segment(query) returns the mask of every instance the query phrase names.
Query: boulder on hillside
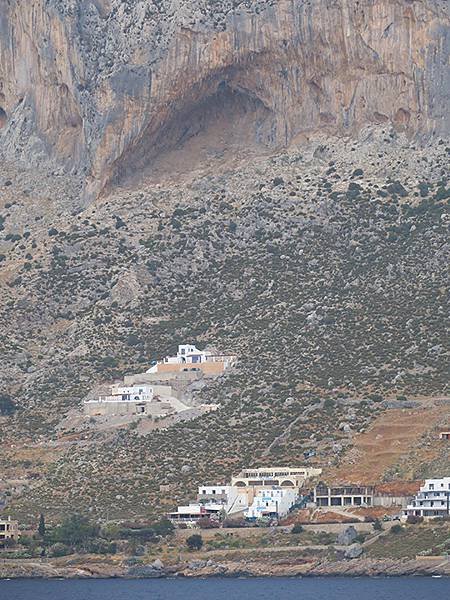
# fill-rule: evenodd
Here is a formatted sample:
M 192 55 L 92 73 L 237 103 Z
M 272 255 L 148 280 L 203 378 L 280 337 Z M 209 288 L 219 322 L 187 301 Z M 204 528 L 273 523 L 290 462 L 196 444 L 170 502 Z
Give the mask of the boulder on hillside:
M 350 546 L 346 549 L 344 553 L 344 557 L 347 559 L 354 559 L 358 558 L 362 555 L 363 551 L 361 544 L 355 543 Z
M 336 542 L 340 545 L 345 545 L 350 546 L 354 542 L 358 535 L 358 534 L 354 526 L 350 526 L 338 534 Z

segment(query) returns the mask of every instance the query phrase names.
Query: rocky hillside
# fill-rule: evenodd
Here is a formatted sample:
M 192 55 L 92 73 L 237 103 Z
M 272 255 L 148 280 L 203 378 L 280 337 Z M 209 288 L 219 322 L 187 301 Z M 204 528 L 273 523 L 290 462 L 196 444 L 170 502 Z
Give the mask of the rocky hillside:
M 406 467 L 395 447 L 380 476 L 384 479 L 440 474 L 450 467 L 448 449 L 434 445 L 437 425 L 449 422 L 446 362 L 449 167 L 449 7 L 441 0 L 216 1 L 35 0 L 3 3 L 0 8 L 0 355 L 0 497 L 5 494 L 11 509 L 30 521 L 41 510 L 50 516 L 75 509 L 100 515 L 137 517 L 163 511 L 203 482 L 227 478 L 243 465 L 304 462 L 303 452 L 315 449 L 313 463 L 336 472 L 358 455 L 358 434 L 404 410 L 428 411 L 412 448 L 408 438 Z M 147 436 L 137 426 L 99 431 L 91 421 L 74 431 L 65 418 L 95 386 L 146 368 L 151 360 L 174 350 L 182 340 L 238 354 L 239 362 L 231 372 L 197 391 L 198 402 L 220 404 L 218 412 Z
M 148 0 L 134 3 L 127 0 L 35 0 L 31 2 L 7 2 L 0 7 L 1 52 L 0 71 L 0 146 L 8 158 L 40 165 L 49 159 L 82 178 L 88 200 L 106 185 L 149 164 L 163 152 L 208 129 L 221 117 L 229 123 L 243 121 L 235 135 L 241 146 L 284 147 L 297 138 L 319 131 L 354 133 L 364 123 L 392 124 L 398 131 L 447 134 L 450 127 L 448 112 L 450 81 L 448 66 L 450 9 L 447 0 L 293 0 Z
M 27 448 L 52 451 L 51 460 L 16 459 L 17 450 L 3 454 L 10 473 L 23 471 L 31 488 L 19 503 L 25 511 L 44 505 L 47 511 L 88 507 L 97 512 L 144 514 L 165 507 L 161 484 L 171 485 L 168 502 L 182 497 L 200 481 L 227 477 L 243 464 L 303 461 L 303 452 L 313 447 L 318 452 L 314 462 L 323 466 L 337 464 L 353 443 L 353 436 L 367 428 L 380 411 L 414 406 L 415 397 L 442 397 L 446 390 L 445 345 L 447 242 L 449 185 L 447 169 L 450 146 L 437 140 L 421 149 L 392 130 L 367 130 L 359 141 L 324 138 L 273 157 L 260 157 L 231 169 L 217 160 L 216 172 L 174 173 L 164 181 L 118 191 L 75 216 L 56 215 L 52 201 L 38 218 L 30 207 L 40 205 L 37 194 L 24 194 L 25 176 L 22 172 L 2 184 L 8 201 L 3 209 L 2 330 L 2 388 L 20 408 L 8 422 Z M 132 428 L 118 433 L 62 431 L 57 425 L 69 409 L 77 407 L 92 386 L 129 372 L 136 372 L 186 338 L 239 354 L 239 364 L 231 373 L 199 392 L 201 400 L 221 403 L 221 410 L 202 419 L 143 437 Z M 448 406 L 442 403 L 442 424 L 448 416 Z M 3 430 L 5 446 L 14 439 Z

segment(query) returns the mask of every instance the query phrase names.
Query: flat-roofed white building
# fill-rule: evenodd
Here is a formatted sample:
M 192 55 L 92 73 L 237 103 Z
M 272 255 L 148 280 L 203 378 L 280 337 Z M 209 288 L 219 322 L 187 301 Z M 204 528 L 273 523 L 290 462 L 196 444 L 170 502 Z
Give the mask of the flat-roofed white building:
M 219 518 L 221 514 L 227 517 L 235 517 L 243 513 L 248 507 L 248 497 L 246 493 L 242 493 L 239 489 L 234 486 L 217 484 L 210 486 L 199 486 L 198 491 L 197 502 L 182 506 L 178 506 L 177 510 L 169 514 L 168 517 L 172 522 L 177 522 L 194 523 L 202 518 Z
M 248 495 L 235 486 L 229 485 L 222 486 L 200 486 L 198 492 L 198 501 L 207 505 L 210 502 L 220 502 L 222 505 L 227 516 L 235 515 L 244 511 L 248 506 Z
M 215 354 L 209 351 L 199 350 L 195 345 L 189 344 L 180 344 L 176 356 L 167 356 L 161 360 L 157 361 L 147 372 L 147 374 L 190 371 L 202 371 L 204 375 L 211 375 L 209 376 L 219 375 L 226 369 L 234 364 L 237 356 L 229 354 Z
M 404 512 L 405 516 L 415 516 L 427 518 L 444 517 L 450 516 L 450 476 L 438 479 L 427 479 L 410 504 L 408 504 Z
M 277 519 L 286 516 L 292 507 L 296 504 L 298 497 L 298 493 L 296 489 L 292 488 L 284 488 L 275 487 L 271 488 L 258 490 L 251 505 L 245 513 L 245 517 L 252 520 L 264 518 L 273 518 Z
M 112 396 L 115 397 L 119 396 L 122 401 L 138 401 L 143 402 L 147 401 L 149 402 L 153 400 L 154 393 L 153 386 L 143 383 L 145 384 L 140 384 L 129 386 L 121 384 L 114 384 L 111 388 Z
M 141 384 L 130 386 L 126 386 L 122 384 L 113 384 L 110 389 L 110 394 L 101 395 L 94 399 L 84 401 L 84 409 L 85 413 L 91 416 L 106 415 L 147 414 L 148 405 L 153 402 L 155 394 L 154 386 L 146 384 Z
M 244 469 L 237 475 L 231 478 L 231 484 L 238 487 L 269 487 L 274 486 L 300 488 L 307 479 L 317 477 L 322 473 L 322 469 L 313 467 L 264 467 L 252 469 Z
M 168 519 L 175 524 L 177 523 L 194 524 L 200 519 L 218 515 L 221 509 L 220 505 L 209 507 L 209 510 L 203 505 L 199 503 L 191 503 L 188 505 L 182 505 L 178 506 L 176 511 L 167 514 Z

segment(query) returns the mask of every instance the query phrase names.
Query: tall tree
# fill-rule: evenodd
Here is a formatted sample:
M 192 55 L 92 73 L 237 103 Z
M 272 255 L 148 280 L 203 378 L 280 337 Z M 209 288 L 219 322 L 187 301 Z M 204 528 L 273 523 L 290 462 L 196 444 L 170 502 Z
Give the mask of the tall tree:
M 43 514 L 41 512 L 39 519 L 38 532 L 40 537 L 43 538 L 45 537 L 46 530 L 45 519 Z

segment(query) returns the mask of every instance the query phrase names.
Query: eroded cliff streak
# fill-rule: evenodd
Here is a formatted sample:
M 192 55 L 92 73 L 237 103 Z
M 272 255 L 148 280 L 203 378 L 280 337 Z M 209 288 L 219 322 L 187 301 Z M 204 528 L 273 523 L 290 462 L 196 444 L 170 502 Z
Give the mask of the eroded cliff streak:
M 294 0 L 231 2 L 176 0 L 130 2 L 126 0 L 10 0 L 0 5 L 0 143 L 3 154 L 34 164 L 50 159 L 75 172 L 86 174 L 89 194 L 95 193 L 111 180 L 150 162 L 158 153 L 177 145 L 208 126 L 223 111 L 242 115 L 247 125 L 241 144 L 251 141 L 271 147 L 285 146 L 300 133 L 322 129 L 354 133 L 365 123 L 387 123 L 411 133 L 448 135 L 450 128 L 449 106 L 450 84 L 450 8 L 446 0 Z

